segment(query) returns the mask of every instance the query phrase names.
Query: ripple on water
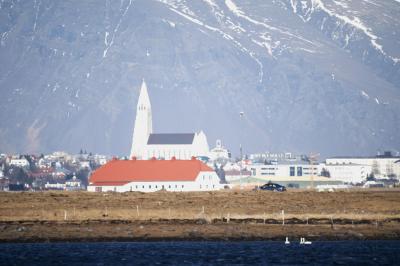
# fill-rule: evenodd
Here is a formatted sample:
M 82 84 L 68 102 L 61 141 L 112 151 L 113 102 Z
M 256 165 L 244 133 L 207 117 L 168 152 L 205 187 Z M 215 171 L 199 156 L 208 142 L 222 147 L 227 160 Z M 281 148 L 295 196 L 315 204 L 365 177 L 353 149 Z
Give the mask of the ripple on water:
M 0 264 L 5 265 L 71 265 L 75 264 L 84 265 L 125 265 L 129 264 L 144 265 L 154 264 L 159 265 L 268 265 L 274 264 L 295 265 L 303 264 L 311 265 L 322 264 L 329 265 L 333 264 L 338 265 L 360 264 L 367 265 L 396 265 L 400 258 L 400 241 L 349 241 L 327 242 L 315 242 L 311 245 L 304 246 L 292 241 L 292 245 L 286 245 L 282 242 L 258 242 L 141 242 L 83 243 L 0 244 Z

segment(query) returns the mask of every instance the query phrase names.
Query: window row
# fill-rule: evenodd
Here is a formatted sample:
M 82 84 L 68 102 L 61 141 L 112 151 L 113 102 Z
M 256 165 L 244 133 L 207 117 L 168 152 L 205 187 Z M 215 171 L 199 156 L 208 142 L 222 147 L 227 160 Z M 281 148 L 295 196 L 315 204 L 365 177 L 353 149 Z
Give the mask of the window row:
M 169 186 L 163 185 L 136 185 L 135 188 L 138 189 L 142 188 L 143 189 L 147 188 L 150 189 L 154 188 L 156 189 L 160 188 L 161 189 L 165 189 L 167 186 L 169 189 L 173 188 L 178 189 L 178 187 L 183 188 L 184 188 L 184 185 L 179 185 L 175 184 L 174 186 L 172 185 L 167 185 Z M 132 190 L 132 185 L 130 188 L 131 192 Z

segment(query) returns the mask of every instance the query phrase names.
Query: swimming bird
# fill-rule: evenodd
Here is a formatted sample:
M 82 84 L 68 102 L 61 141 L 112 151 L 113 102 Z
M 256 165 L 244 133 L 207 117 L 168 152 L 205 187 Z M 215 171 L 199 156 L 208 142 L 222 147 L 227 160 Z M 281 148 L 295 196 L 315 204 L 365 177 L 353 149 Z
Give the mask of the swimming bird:
M 291 244 L 290 243 L 288 239 L 288 237 L 286 237 L 285 244 L 287 245 Z
M 300 238 L 300 244 L 305 244 L 308 245 L 313 243 L 310 241 L 306 241 L 305 238 Z

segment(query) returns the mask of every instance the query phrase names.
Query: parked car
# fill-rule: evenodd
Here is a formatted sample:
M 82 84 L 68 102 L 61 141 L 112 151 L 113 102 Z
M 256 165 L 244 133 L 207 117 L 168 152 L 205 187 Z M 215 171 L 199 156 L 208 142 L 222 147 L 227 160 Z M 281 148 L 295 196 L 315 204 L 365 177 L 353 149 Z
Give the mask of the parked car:
M 286 191 L 286 187 L 275 183 L 268 183 L 266 184 L 265 184 L 261 186 L 255 188 L 255 190 L 261 190 L 276 191 L 281 192 Z

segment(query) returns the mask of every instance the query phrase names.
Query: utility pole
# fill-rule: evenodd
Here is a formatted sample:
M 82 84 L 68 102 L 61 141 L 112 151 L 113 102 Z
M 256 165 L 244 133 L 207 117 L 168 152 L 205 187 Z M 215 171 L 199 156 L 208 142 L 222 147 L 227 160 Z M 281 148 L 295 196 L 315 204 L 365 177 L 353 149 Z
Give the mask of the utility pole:
M 240 165 L 239 163 L 240 171 L 240 189 L 242 189 L 242 165 L 243 157 L 242 142 L 243 140 L 241 135 L 240 137 Z M 240 127 L 244 126 L 243 125 L 242 121 L 243 119 L 244 113 L 242 110 L 239 114 L 240 118 Z M 241 133 L 244 131 L 241 127 Z M 244 134 L 240 134 L 242 135 Z

